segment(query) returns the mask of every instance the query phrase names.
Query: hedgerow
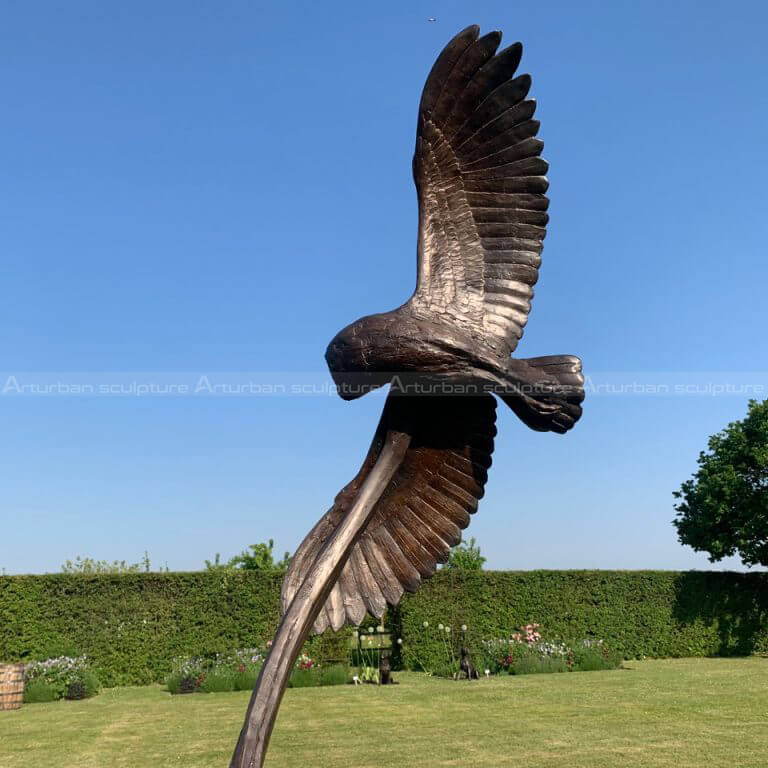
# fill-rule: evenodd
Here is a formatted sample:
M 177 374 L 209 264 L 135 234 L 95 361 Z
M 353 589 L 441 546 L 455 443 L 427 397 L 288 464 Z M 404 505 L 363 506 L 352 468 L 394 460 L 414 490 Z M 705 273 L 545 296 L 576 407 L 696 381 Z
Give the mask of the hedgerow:
M 105 575 L 62 574 L 0 577 L 0 661 L 26 661 L 62 655 L 85 655 L 104 686 L 162 682 L 171 670 L 174 658 L 187 655 L 212 657 L 240 648 L 262 646 L 271 638 L 279 620 L 281 574 L 246 571 L 207 571 L 190 573 L 136 573 Z M 328 634 L 310 641 L 310 653 L 317 658 L 346 659 L 349 633 Z
M 768 573 L 641 571 L 588 571 L 464 572 L 446 570 L 424 584 L 417 594 L 406 597 L 391 619 L 404 639 L 401 663 L 413 669 L 426 662 L 437 664 L 444 652 L 436 633 L 424 630 L 424 621 L 432 627 L 442 622 L 455 628 L 466 624 L 469 638 L 507 638 L 514 628 L 534 621 L 542 624 L 548 636 L 572 640 L 587 638 L 602 639 L 608 647 L 625 658 L 742 655 L 768 650 Z
M 418 594 L 407 596 L 385 623 L 404 644 L 395 648 L 395 660 L 411 667 L 443 651 L 423 628 L 423 622 L 468 625 L 471 637 L 504 637 L 515 627 L 534 621 L 546 627 L 548 637 L 599 638 L 627 658 L 641 657 L 729 655 L 768 651 L 768 575 L 761 573 L 626 571 L 595 571 L 465 572 L 446 569 L 424 584 Z M 104 686 L 164 681 L 179 656 L 213 656 L 240 648 L 261 647 L 271 638 L 278 623 L 281 574 L 252 571 L 207 571 L 191 573 L 139 573 L 96 575 L 65 574 L 0 577 L 0 662 L 28 661 L 56 656 L 86 656 Z M 349 650 L 349 631 L 314 638 L 306 651 L 315 659 L 345 661 Z

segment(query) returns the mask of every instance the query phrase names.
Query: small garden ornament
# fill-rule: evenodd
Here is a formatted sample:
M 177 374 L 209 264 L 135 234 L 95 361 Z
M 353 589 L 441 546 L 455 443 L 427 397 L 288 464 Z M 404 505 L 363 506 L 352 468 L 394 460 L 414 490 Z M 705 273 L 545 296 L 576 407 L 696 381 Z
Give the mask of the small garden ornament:
M 385 650 L 381 652 L 380 659 L 379 674 L 380 672 L 380 685 L 390 685 L 395 683 L 395 682 L 391 675 L 392 668 L 391 665 L 390 655 L 389 651 Z
M 463 676 L 468 680 L 476 680 L 480 678 L 475 668 L 472 663 L 467 648 L 462 646 L 460 650 L 460 666 L 459 677 Z

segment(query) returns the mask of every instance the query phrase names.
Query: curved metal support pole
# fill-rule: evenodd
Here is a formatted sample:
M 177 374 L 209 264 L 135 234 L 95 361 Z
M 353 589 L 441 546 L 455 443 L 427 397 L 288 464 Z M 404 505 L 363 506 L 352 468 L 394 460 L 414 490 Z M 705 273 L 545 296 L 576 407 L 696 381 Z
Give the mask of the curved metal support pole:
M 230 768 L 261 768 L 266 752 L 279 705 L 299 653 L 322 607 L 346 562 L 351 550 L 367 524 L 379 498 L 403 460 L 411 439 L 407 433 L 389 430 L 386 435 L 382 450 L 374 466 L 363 483 L 352 507 L 322 548 L 315 562 L 282 619 L 252 695 Z

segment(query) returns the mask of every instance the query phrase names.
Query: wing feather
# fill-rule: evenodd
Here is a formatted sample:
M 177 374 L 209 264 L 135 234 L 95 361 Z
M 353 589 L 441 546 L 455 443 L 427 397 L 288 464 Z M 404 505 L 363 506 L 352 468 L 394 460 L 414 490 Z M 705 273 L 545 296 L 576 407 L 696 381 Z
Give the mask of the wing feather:
M 544 143 L 537 137 L 539 122 L 533 118 L 536 103 L 527 97 L 532 83 L 529 74 L 516 75 L 523 48 L 518 42 L 496 54 L 501 37 L 497 31 L 478 38 L 479 28 L 470 26 L 454 38 L 439 56 L 428 77 L 421 100 L 413 168 L 419 199 L 418 285 L 410 304 L 416 313 L 444 313 L 461 326 L 493 335 L 502 342 L 497 347 L 504 356 L 514 351 L 528 318 L 547 222 L 547 162 L 541 158 Z
M 421 398 L 411 404 L 414 433 L 405 459 L 379 500 L 367 527 L 353 548 L 337 582 L 314 624 L 314 630 L 319 633 L 330 627 L 336 630 L 345 623 L 360 624 L 366 611 L 380 618 L 387 605 L 397 605 L 404 592 L 414 592 L 448 557 L 450 549 L 461 541 L 461 529 L 466 528 L 484 490 L 495 434 L 495 400 L 490 396 L 478 397 L 439 397 Z M 404 401 L 402 397 L 390 396 L 369 453 L 359 473 L 338 495 L 332 507 L 315 526 L 294 555 L 283 583 L 282 601 L 284 611 L 299 588 L 327 538 L 342 519 L 380 452 L 386 415 L 393 399 Z

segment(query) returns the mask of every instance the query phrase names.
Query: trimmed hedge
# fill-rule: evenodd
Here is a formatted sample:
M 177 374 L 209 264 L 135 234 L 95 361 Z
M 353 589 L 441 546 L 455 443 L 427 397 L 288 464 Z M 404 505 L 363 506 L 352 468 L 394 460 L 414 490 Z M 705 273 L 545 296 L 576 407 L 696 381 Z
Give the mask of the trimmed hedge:
M 445 656 L 438 633 L 423 628 L 424 620 L 433 628 L 440 622 L 455 630 L 467 624 L 470 643 L 476 644 L 479 638 L 508 638 L 513 628 L 532 622 L 540 623 L 546 639 L 558 636 L 564 640 L 603 639 L 608 647 L 627 658 L 729 655 L 743 655 L 768 651 L 768 573 L 637 571 L 597 571 L 461 572 L 450 570 L 425 583 L 417 594 L 405 598 L 393 617 L 404 640 L 402 651 L 404 665 L 415 668 L 420 660 L 435 663 Z
M 147 573 L 91 576 L 66 574 L 0 577 L 0 659 L 23 661 L 64 654 L 86 654 L 104 686 L 160 682 L 170 673 L 173 657 L 185 655 L 209 656 L 245 647 L 262 647 L 272 636 L 278 623 L 281 575 L 249 571 L 233 572 L 206 571 L 190 573 Z M 307 653 L 323 659 L 347 659 L 348 632 L 311 639 Z
M 729 655 L 768 651 L 768 573 L 624 571 L 461 572 L 441 571 L 415 594 L 407 596 L 386 622 L 397 637 L 403 637 L 402 660 L 409 667 L 440 652 L 435 634 L 423 630 L 423 622 L 448 624 L 455 628 L 467 623 L 472 637 L 503 637 L 518 625 L 534 621 L 542 624 L 547 637 L 558 635 L 565 639 L 600 638 L 626 657 Z M 104 686 L 162 681 L 170 671 L 173 657 L 184 655 L 211 655 L 245 647 L 263 646 L 273 634 L 279 619 L 280 574 L 205 571 L 192 573 L 160 573 L 87 576 L 72 574 L 0 577 L 0 661 L 23 661 L 63 654 L 86 654 Z M 306 652 L 323 660 L 343 660 L 348 654 L 349 630 L 312 639 Z

